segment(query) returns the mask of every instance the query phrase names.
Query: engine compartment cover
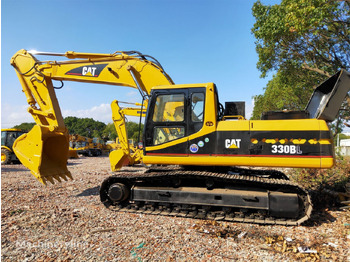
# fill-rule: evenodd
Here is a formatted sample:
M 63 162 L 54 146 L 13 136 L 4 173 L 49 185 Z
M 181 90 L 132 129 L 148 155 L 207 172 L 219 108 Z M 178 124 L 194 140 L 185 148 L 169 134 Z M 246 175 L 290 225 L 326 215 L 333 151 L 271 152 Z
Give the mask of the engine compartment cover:
M 347 94 L 350 90 L 350 73 L 342 69 L 335 74 L 320 85 L 316 88 L 311 97 L 306 107 L 306 111 L 310 112 L 310 118 L 314 118 L 324 120 L 328 122 L 334 121 L 338 114 L 340 108 Z

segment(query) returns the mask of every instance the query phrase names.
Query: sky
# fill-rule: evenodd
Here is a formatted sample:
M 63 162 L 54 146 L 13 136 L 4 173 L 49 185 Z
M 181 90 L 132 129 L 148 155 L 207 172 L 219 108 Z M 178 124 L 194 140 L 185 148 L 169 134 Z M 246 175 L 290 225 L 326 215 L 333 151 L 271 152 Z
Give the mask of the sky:
M 112 53 L 116 51 L 136 50 L 154 57 L 161 63 L 165 70 L 177 84 L 214 82 L 218 87 L 220 101 L 223 105 L 226 101 L 246 101 L 246 118 L 250 117 L 253 106 L 253 96 L 263 93 L 263 89 L 272 75 L 262 79 L 256 65 L 258 58 L 255 48 L 255 39 L 251 32 L 255 20 L 250 11 L 255 0 L 155 0 L 83 0 L 46 0 L 1 0 L 1 127 L 5 129 L 24 122 L 34 122 L 27 110 L 27 102 L 14 69 L 10 64 L 11 57 L 20 49 L 62 53 L 69 51 L 99 53 Z M 64 87 L 56 92 L 63 116 L 89 117 L 107 123 L 112 123 L 110 103 L 115 100 L 140 103 L 141 99 L 137 90 L 132 88 L 81 83 L 65 82 Z M 265 4 L 275 4 L 281 1 L 261 0 Z M 53 61 L 61 57 L 53 57 Z

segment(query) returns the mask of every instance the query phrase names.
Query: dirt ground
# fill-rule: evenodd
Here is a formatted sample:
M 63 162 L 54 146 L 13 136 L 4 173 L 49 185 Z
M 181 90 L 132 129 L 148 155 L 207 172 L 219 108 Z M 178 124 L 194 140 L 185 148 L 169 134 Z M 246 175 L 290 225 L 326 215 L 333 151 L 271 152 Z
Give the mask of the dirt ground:
M 313 213 L 311 218 L 305 225 L 299 226 L 256 225 L 240 223 L 221 222 L 186 218 L 116 212 L 107 209 L 100 203 L 98 191 L 101 181 L 110 174 L 110 170 L 108 157 L 83 157 L 73 160 L 69 160 L 68 167 L 75 179 L 54 185 L 42 186 L 23 165 L 5 165 L 1 167 L 1 253 L 2 261 L 296 261 L 349 261 L 350 233 L 350 211 L 342 211 L 336 208 L 319 210 Z

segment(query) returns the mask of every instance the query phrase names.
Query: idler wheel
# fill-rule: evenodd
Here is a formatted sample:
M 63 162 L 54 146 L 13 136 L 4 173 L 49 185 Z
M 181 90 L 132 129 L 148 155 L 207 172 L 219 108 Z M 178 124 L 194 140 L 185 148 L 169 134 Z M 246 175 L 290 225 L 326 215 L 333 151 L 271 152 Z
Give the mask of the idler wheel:
M 115 183 L 110 186 L 108 190 L 108 195 L 111 200 L 115 203 L 117 202 L 121 202 L 125 200 L 129 197 L 130 192 L 128 188 L 128 187 L 121 183 Z

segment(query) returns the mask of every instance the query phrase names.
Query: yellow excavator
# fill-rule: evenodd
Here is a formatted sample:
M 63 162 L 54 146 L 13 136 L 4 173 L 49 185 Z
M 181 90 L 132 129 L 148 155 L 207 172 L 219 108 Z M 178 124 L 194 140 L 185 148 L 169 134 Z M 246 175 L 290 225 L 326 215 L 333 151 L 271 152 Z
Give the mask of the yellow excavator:
M 127 165 L 132 166 L 132 165 L 141 163 L 143 158 L 143 151 L 139 148 L 135 146 L 129 141 L 127 133 L 126 124 L 125 120 L 127 115 L 130 116 L 145 117 L 146 113 L 147 101 L 149 100 L 144 100 L 144 104 L 137 103 L 119 102 L 115 99 L 111 104 L 113 122 L 118 135 L 118 145 L 119 149 L 111 151 L 109 155 L 111 166 L 112 171 L 118 171 L 122 166 Z M 138 106 L 136 107 L 130 107 L 120 108 L 119 103 L 130 104 Z
M 269 112 L 263 115 L 261 120 L 245 120 L 243 102 L 226 102 L 225 109 L 219 101 L 218 90 L 214 83 L 187 84 L 175 85 L 157 60 L 149 56 L 133 51 L 110 54 L 96 54 L 68 52 L 62 54 L 52 53 L 35 53 L 41 55 L 65 56 L 69 60 L 40 62 L 32 53 L 21 49 L 10 60 L 16 70 L 29 105 L 28 112 L 32 114 L 37 124 L 30 132 L 19 137 L 14 144 L 14 151 L 23 164 L 29 168 L 34 176 L 43 183 L 72 177 L 66 166 L 68 142 L 68 134 L 61 115 L 52 80 L 65 81 L 74 81 L 132 87 L 139 90 L 143 100 L 148 102 L 143 133 L 143 163 L 158 165 L 150 168 L 143 173 L 117 172 L 103 181 L 100 188 L 100 199 L 106 207 L 123 211 L 244 222 L 267 224 L 300 225 L 310 217 L 312 209 L 310 197 L 303 188 L 289 180 L 282 172 L 261 167 L 331 168 L 335 161 L 332 135 L 327 124 L 334 120 L 350 88 L 350 74 L 344 70 L 338 72 L 316 88 L 305 110 Z M 128 156 L 130 150 L 118 150 L 110 156 L 112 169 L 117 170 Z M 113 120 L 121 123 L 119 132 L 125 132 L 123 125 L 124 118 L 117 103 L 112 104 Z
M 97 143 L 97 138 L 90 138 L 78 135 L 79 134 L 75 134 L 73 135 L 69 135 L 69 150 L 76 151 L 77 154 L 81 154 L 82 155 L 91 157 L 94 156 L 98 156 L 102 155 L 102 147 L 100 143 Z

